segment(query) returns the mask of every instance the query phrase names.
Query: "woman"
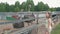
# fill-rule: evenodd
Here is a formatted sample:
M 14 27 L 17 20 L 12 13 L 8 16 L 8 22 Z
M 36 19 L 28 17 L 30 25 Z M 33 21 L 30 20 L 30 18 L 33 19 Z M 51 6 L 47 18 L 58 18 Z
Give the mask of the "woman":
M 53 23 L 51 18 L 51 14 L 48 12 L 46 13 L 47 23 L 47 27 L 49 31 L 49 33 L 50 33 L 52 29 L 52 25 Z

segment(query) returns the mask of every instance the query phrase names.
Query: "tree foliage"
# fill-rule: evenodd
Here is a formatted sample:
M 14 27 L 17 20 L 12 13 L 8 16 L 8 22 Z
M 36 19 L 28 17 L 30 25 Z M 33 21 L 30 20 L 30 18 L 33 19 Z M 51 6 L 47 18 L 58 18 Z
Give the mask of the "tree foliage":
M 60 7 L 55 7 L 57 8 L 49 8 L 49 11 L 60 11 Z
M 56 11 L 60 11 L 60 7 L 58 7 L 57 6 Z
M 0 3 L 0 11 L 5 12 L 7 10 L 5 9 L 6 7 L 5 8 L 6 4 L 2 3 Z
M 36 4 L 35 6 L 33 0 L 27 0 L 25 3 L 24 1 L 21 5 L 19 1 L 16 1 L 14 5 L 10 5 L 7 3 L 0 3 L 0 12 L 13 12 L 26 11 L 49 11 L 47 10 L 52 11 L 60 11 L 60 7 L 55 8 L 51 8 L 47 5 L 49 4 L 45 4 L 42 2 L 38 2 L 37 6 Z
M 35 6 L 35 10 L 38 11 L 47 11 L 49 8 L 48 4 L 44 4 L 43 2 L 39 2 L 38 5 Z

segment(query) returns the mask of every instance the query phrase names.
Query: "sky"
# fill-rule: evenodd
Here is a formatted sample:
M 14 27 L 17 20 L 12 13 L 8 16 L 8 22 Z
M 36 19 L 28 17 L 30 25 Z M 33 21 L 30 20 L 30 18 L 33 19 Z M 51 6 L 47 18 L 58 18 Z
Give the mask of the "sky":
M 50 6 L 48 7 L 60 7 L 60 0 L 33 0 L 35 5 L 37 5 L 39 1 L 40 3 L 42 1 L 45 5 L 46 3 Z M 27 1 L 25 0 L 0 0 L 0 4 L 1 2 L 5 3 L 6 2 L 11 5 L 11 4 L 15 4 L 16 1 L 19 1 L 21 3 Z

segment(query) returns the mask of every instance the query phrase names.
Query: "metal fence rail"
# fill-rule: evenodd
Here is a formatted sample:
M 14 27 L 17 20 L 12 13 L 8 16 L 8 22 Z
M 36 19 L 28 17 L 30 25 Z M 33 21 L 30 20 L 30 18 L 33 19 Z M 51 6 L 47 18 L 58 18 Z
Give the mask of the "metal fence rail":
M 36 24 L 34 25 L 33 25 L 29 27 L 23 28 L 15 32 L 12 33 L 15 34 L 28 34 L 30 30 L 31 32 L 32 30 L 33 29 L 37 27 L 37 24 Z M 11 32 L 10 31 L 10 33 L 11 33 Z
M 14 34 L 33 34 L 31 33 L 33 29 L 37 30 L 37 31 L 35 32 L 33 33 L 38 33 L 38 30 L 36 29 L 39 29 L 37 28 L 44 24 L 45 23 L 41 23 L 43 24 L 35 24 L 31 26 L 19 29 L 19 30 L 12 32 L 13 31 L 7 33 L 9 34 L 13 33 Z
M 37 18 L 41 20 L 41 21 L 37 23 L 40 23 L 38 24 L 34 24 L 28 27 L 24 27 L 17 30 L 18 31 L 12 31 L 14 32 L 11 31 L 7 33 L 9 34 L 38 34 L 38 30 L 40 30 L 38 28 L 43 25 L 46 26 L 46 21 L 42 21 L 43 20 L 47 20 L 46 19 L 45 17 L 41 17 Z M 32 33 L 33 30 L 34 30 L 36 31 Z M 35 19 L 37 19 L 36 17 Z M 39 21 L 40 20 L 38 20 L 38 21 Z M 42 23 L 41 24 L 41 22 L 42 22 Z
M 11 24 L 15 23 L 19 23 L 27 21 L 34 20 L 36 18 L 28 18 L 30 19 L 26 19 L 18 20 L 10 22 L 0 22 L 0 25 L 5 24 L 6 24 L 13 23 Z

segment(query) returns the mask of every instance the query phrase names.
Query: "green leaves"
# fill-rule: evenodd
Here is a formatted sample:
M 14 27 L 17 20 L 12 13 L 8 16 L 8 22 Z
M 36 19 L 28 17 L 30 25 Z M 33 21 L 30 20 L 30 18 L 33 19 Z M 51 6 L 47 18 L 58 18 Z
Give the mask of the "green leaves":
M 48 4 L 44 4 L 43 2 L 39 2 L 37 6 L 36 4 L 36 9 L 35 7 L 36 11 L 47 11 L 49 8 Z
M 60 11 L 60 10 L 59 6 L 58 8 L 51 8 L 47 5 L 49 4 L 45 4 L 42 2 L 38 2 L 37 6 L 36 4 L 35 6 L 33 0 L 27 0 L 25 3 L 24 1 L 21 5 L 19 1 L 16 1 L 14 5 L 10 5 L 7 3 L 0 3 L 0 12 L 13 12 L 26 11 L 49 11 L 47 10 L 52 11 Z
M 14 11 L 16 12 L 20 11 L 19 7 L 15 7 Z
M 0 3 L 0 12 L 3 12 L 1 11 L 5 12 L 6 11 L 5 7 L 6 9 L 5 5 L 6 6 L 4 3 Z

